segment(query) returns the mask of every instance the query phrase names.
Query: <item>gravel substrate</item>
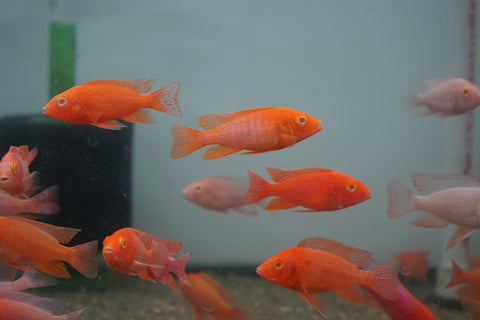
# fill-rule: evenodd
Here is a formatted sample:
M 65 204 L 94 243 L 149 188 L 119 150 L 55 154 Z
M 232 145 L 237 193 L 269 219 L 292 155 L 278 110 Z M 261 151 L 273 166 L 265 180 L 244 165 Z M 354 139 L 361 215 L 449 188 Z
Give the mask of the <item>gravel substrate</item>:
M 68 310 L 74 310 L 79 309 L 88 305 L 89 307 L 79 319 L 84 320 L 101 320 L 105 319 L 126 320 L 154 320 L 195 319 L 182 295 L 159 283 L 153 283 L 136 277 L 111 272 L 111 285 L 105 290 L 98 291 L 83 289 L 75 291 L 51 290 L 32 291 L 37 295 L 66 299 Z M 227 288 L 237 294 L 237 306 L 249 308 L 253 315 L 252 319 L 324 319 L 319 313 L 304 301 L 294 292 L 275 285 L 257 276 L 249 274 L 239 274 L 231 272 L 219 273 L 208 271 L 207 273 Z M 338 319 L 363 320 L 367 319 L 388 320 L 389 318 L 382 310 L 343 300 L 332 294 L 328 293 L 321 296 L 326 305 L 328 318 L 332 320 Z M 428 299 L 429 287 L 416 286 L 411 288 L 411 292 L 428 306 L 438 318 L 444 320 L 463 319 L 473 319 L 472 313 L 462 310 L 445 308 Z

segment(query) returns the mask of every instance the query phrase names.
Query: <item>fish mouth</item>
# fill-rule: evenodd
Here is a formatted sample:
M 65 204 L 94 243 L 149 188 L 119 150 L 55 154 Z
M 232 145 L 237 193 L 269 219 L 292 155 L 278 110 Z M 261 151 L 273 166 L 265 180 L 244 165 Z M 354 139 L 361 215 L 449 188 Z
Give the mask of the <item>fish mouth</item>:
M 8 176 L 3 175 L 1 176 L 0 177 L 0 183 L 7 182 L 11 179 L 8 178 Z
M 265 277 L 266 275 L 263 269 L 259 268 L 256 268 L 256 273 L 263 278 L 267 278 Z
M 104 257 L 106 256 L 110 258 L 115 258 L 115 253 L 113 249 L 108 247 L 104 247 L 102 251 L 102 253 L 104 256 Z

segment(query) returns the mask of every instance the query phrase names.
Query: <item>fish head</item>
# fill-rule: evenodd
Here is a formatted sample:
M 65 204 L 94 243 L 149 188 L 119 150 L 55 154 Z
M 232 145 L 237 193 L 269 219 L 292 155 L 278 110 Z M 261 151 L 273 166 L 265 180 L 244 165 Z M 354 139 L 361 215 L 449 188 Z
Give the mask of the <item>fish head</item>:
M 371 189 L 364 184 L 364 183 L 357 179 L 344 175 L 343 177 L 338 179 L 332 187 L 334 196 L 334 202 L 335 200 L 339 209 L 349 207 L 357 204 L 367 200 L 371 198 Z
M 473 84 L 467 81 L 462 79 L 458 79 L 455 88 L 456 103 L 454 105 L 454 110 L 452 110 L 453 114 L 466 112 L 474 108 L 480 104 L 480 88 Z
M 24 164 L 17 154 L 10 152 L 8 152 L 2 159 L 0 162 L 0 189 L 13 193 L 15 189 L 21 188 L 26 173 L 24 169 Z
M 128 228 L 124 228 L 117 231 L 111 235 L 106 237 L 103 242 L 102 254 L 107 265 L 113 269 L 120 272 L 127 272 L 132 264 L 134 260 L 134 245 L 135 241 L 132 235 L 128 232 Z
M 293 251 L 291 250 L 296 248 L 290 248 L 283 251 L 267 259 L 257 267 L 256 271 L 259 276 L 278 285 L 289 288 L 293 286 L 297 281 L 298 277 L 296 269 L 295 256 Z
M 50 117 L 67 122 L 74 123 L 84 123 L 82 120 L 86 118 L 86 112 L 82 105 L 82 101 L 76 93 L 75 87 L 56 95 L 43 107 L 44 114 Z
M 301 141 L 323 130 L 322 121 L 308 114 L 294 110 L 293 110 L 289 116 L 287 124 L 283 126 L 283 133 L 293 136 L 297 137 L 297 142 Z
M 199 180 L 201 181 L 196 181 L 189 184 L 181 191 L 183 197 L 191 202 L 196 204 L 202 206 L 206 205 L 210 200 L 211 196 L 210 197 L 209 187 L 207 183 L 203 180 Z

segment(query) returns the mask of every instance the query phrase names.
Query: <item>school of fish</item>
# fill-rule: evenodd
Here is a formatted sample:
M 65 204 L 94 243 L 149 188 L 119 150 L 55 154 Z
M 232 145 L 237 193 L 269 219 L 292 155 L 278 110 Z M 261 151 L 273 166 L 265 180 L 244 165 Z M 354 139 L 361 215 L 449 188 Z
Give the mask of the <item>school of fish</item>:
M 0 319 L 78 319 L 87 307 L 60 315 L 59 299 L 40 298 L 23 290 L 55 284 L 55 278 L 70 278 L 67 264 L 87 278 L 95 278 L 98 272 L 97 261 L 98 239 L 71 247 L 67 244 L 81 229 L 51 225 L 37 220 L 62 211 L 56 202 L 58 187 L 54 185 L 43 189 L 38 182 L 39 171 L 30 172 L 30 166 L 41 149 L 11 145 L 0 161 Z M 277 285 L 294 291 L 326 318 L 327 308 L 318 294 L 332 292 L 342 299 L 384 309 L 391 319 L 437 319 L 433 313 L 407 290 L 398 279 L 426 283 L 428 279 L 428 250 L 408 250 L 397 254 L 389 263 L 377 264 L 371 252 L 317 235 L 300 241 L 296 247 L 287 248 L 266 258 L 255 270 L 259 276 Z M 246 177 L 210 176 L 190 183 L 180 192 L 185 199 L 206 210 L 224 213 L 233 211 L 254 217 L 258 215 L 258 210 L 271 211 L 291 210 L 308 214 L 326 211 L 337 211 L 358 205 L 372 197 L 372 191 L 364 182 L 344 173 L 320 166 L 292 169 L 266 168 L 272 183 L 246 168 Z M 184 245 L 181 241 L 165 239 L 127 226 L 103 239 L 102 255 L 106 265 L 117 272 L 164 284 L 175 291 L 179 288 L 198 320 L 206 318 L 246 320 L 253 318 L 249 309 L 235 306 L 234 294 L 205 272 L 191 273 L 185 271 L 192 252 L 177 255 Z M 183 158 L 206 146 L 210 146 L 201 158 L 208 160 L 219 159 L 242 151 L 242 155 L 260 154 L 290 147 L 323 131 L 322 121 L 312 115 L 287 107 L 260 107 L 227 113 L 202 115 L 196 119 L 202 131 L 178 124 L 171 126 L 173 142 L 170 154 L 173 159 Z M 75 125 L 92 125 L 102 129 L 119 130 L 129 123 L 154 123 L 154 118 L 146 108 L 177 116 L 183 115 L 178 100 L 180 85 L 176 80 L 150 93 L 156 79 L 135 79 L 131 80 L 101 79 L 86 82 L 58 94 L 44 106 L 44 115 Z M 398 218 L 420 209 L 425 213 L 410 224 L 426 228 L 443 228 L 450 224 L 458 226 L 446 249 L 469 237 L 480 227 L 480 180 L 469 175 L 412 173 L 411 178 L 416 190 L 427 195 L 416 195 L 395 177 L 389 180 L 387 186 L 388 202 L 387 215 L 392 219 Z M 462 78 L 429 80 L 427 92 L 413 96 L 413 106 L 427 109 L 415 115 L 455 116 L 474 110 L 480 103 L 480 88 Z M 471 256 L 470 271 L 465 270 L 452 260 L 453 274 L 447 287 L 462 285 L 456 292 L 465 304 L 480 315 L 480 263 Z M 19 268 L 23 273 L 20 278 L 16 275 Z

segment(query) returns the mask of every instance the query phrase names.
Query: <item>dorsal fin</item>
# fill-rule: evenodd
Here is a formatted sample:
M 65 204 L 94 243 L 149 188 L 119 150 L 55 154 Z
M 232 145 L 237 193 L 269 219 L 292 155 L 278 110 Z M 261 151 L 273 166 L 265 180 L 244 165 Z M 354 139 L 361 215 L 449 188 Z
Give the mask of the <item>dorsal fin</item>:
M 325 168 L 311 167 L 312 168 L 307 168 L 288 170 L 281 169 L 275 168 L 266 168 L 266 170 L 269 174 L 272 181 L 277 182 L 277 183 L 289 178 L 302 175 L 309 173 L 324 172 L 330 172 L 333 170 Z
M 414 184 L 416 189 L 420 192 L 429 194 L 435 192 L 446 189 L 453 188 L 469 187 L 480 188 L 480 181 L 475 177 L 469 175 L 455 174 L 431 174 L 411 173 L 411 179 Z
M 138 236 L 139 239 L 141 239 L 147 249 L 151 248 L 152 241 L 156 241 L 156 242 L 165 244 L 167 248 L 168 253 L 172 256 L 174 255 L 182 248 L 183 244 L 182 242 L 173 240 L 166 240 L 142 231 L 134 229 L 135 228 L 129 228 L 134 234 Z
M 66 227 L 62 227 L 44 223 L 29 219 L 20 217 L 5 217 L 8 219 L 16 220 L 25 223 L 29 224 L 47 233 L 53 237 L 61 243 L 65 244 L 69 242 L 77 233 L 81 231 L 81 229 L 72 228 Z
M 297 247 L 302 247 L 316 249 L 328 252 L 334 254 L 343 258 L 353 263 L 358 267 L 365 265 L 371 259 L 372 253 L 368 251 L 344 244 L 340 242 L 326 238 L 322 237 L 311 237 L 303 240 L 297 244 Z
M 132 89 L 140 93 L 146 93 L 151 90 L 152 87 L 156 80 L 157 79 L 134 79 L 128 80 L 106 79 L 101 79 L 97 80 L 88 81 L 82 85 L 110 85 L 115 86 Z
M 261 108 L 256 108 L 227 113 L 213 114 L 209 114 L 197 117 L 197 124 L 204 130 L 211 130 L 228 121 L 238 117 L 244 115 L 262 110 L 266 110 L 275 107 L 263 107 Z

